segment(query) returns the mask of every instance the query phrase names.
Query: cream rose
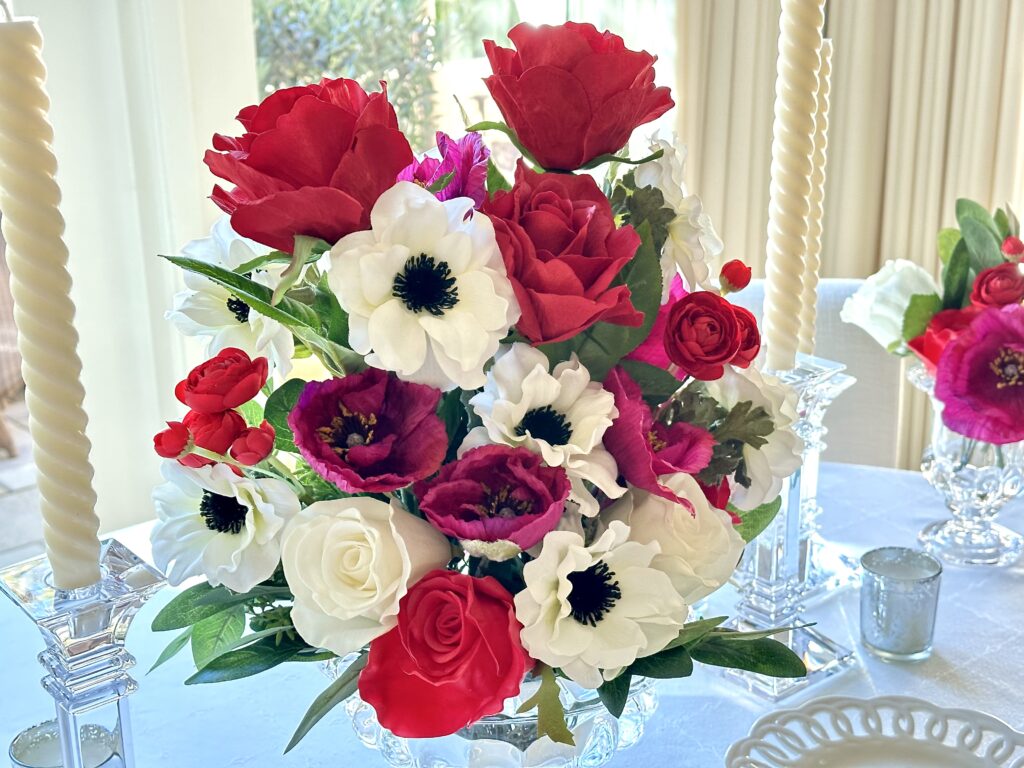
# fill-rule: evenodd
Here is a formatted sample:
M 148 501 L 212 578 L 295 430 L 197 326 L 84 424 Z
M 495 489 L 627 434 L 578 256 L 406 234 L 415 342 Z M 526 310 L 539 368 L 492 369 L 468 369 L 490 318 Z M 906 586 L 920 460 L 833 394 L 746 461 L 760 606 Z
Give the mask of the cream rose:
M 368 497 L 354 497 L 314 503 L 301 512 L 286 529 L 282 547 L 282 561 L 287 581 L 295 597 L 291 617 L 296 630 L 311 645 L 328 649 L 340 656 L 358 650 L 396 625 L 399 602 L 411 585 L 435 568 L 444 568 L 452 554 L 447 539 L 426 522 L 410 514 L 395 503 L 390 504 Z

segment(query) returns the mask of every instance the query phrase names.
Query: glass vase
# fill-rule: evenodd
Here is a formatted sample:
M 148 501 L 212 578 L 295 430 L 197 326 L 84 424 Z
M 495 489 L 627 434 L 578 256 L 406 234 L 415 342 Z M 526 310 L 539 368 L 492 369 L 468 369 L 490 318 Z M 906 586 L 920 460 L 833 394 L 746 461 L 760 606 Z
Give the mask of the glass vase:
M 910 383 L 930 396 L 933 416 L 931 436 L 922 458 L 922 473 L 931 485 L 942 494 L 953 518 L 930 523 L 919 533 L 919 541 L 926 550 L 948 563 L 958 565 L 1007 565 L 1016 561 L 1024 550 L 1024 537 L 993 521 L 1008 501 L 1018 496 L 1024 488 L 1024 442 L 1004 445 L 997 445 L 966 437 L 947 428 L 942 419 L 942 403 L 934 397 L 934 377 L 922 366 L 912 366 L 908 372 Z
M 366 747 L 377 751 L 388 765 L 403 768 L 571 768 L 586 766 L 590 768 L 606 765 L 617 752 L 634 746 L 642 737 L 646 723 L 657 709 L 658 701 L 653 679 L 635 678 L 623 714 L 617 719 L 609 714 L 595 692 L 564 680 L 559 680 L 567 724 L 574 736 L 575 746 L 556 743 L 546 737 L 538 737 L 536 710 L 517 715 L 520 705 L 535 693 L 540 682 L 527 678 L 519 695 L 507 700 L 501 713 L 486 717 L 448 736 L 422 739 L 398 737 L 379 724 L 374 709 L 355 694 L 344 705 L 357 736 Z

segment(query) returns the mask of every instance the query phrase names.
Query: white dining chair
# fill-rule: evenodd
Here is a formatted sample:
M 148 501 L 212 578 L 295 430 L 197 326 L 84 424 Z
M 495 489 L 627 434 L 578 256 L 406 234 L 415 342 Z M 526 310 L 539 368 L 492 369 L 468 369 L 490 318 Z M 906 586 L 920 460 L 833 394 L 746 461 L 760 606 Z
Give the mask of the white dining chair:
M 816 354 L 821 357 L 846 364 L 848 373 L 856 378 L 856 383 L 837 397 L 827 413 L 825 423 L 828 432 L 825 438 L 827 448 L 823 458 L 827 461 L 897 467 L 900 420 L 900 399 L 903 382 L 900 359 L 888 354 L 863 330 L 840 320 L 839 314 L 845 300 L 859 288 L 863 281 L 856 279 L 823 279 L 819 285 Z M 762 280 L 754 280 L 745 290 L 728 296 L 731 301 L 755 313 L 761 328 L 764 287 Z

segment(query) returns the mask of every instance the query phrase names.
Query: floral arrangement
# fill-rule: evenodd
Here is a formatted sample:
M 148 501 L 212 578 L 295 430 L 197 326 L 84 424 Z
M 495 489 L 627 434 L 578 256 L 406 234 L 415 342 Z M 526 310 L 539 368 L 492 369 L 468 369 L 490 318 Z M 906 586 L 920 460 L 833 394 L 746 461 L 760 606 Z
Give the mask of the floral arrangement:
M 494 73 L 485 81 L 507 122 L 471 126 L 461 139 L 437 134 L 437 149 L 417 158 L 400 129 L 384 88 L 369 94 L 346 78 L 281 90 L 240 112 L 241 136 L 216 136 L 204 161 L 224 181 L 212 198 L 228 215 L 169 261 L 185 270 L 186 287 L 168 315 L 183 333 L 207 339 L 210 358 L 190 372 L 174 392 L 189 413 L 154 437 L 166 482 L 155 490 L 154 556 L 174 585 L 201 578 L 160 611 L 153 628 L 180 631 L 158 664 L 190 644 L 197 669 L 189 684 L 239 679 L 285 663 L 343 658 L 347 667 L 302 720 L 292 746 L 333 706 L 357 691 L 391 732 L 412 738 L 446 735 L 497 712 L 529 683 L 541 734 L 571 744 L 556 687 L 565 679 L 596 691 L 613 715 L 621 714 L 633 677 L 685 677 L 697 662 L 780 676 L 804 675 L 802 661 L 766 633 L 744 634 L 723 627 L 724 618 L 690 620 L 690 609 L 729 580 L 744 547 L 777 513 L 782 482 L 801 462 L 793 391 L 751 366 L 761 345 L 756 320 L 725 297 L 750 280 L 750 269 L 734 260 L 713 284 L 709 262 L 722 248 L 707 216 L 681 183 L 683 155 L 657 136 L 641 162 L 619 154 L 634 130 L 673 106 L 668 90 L 654 85 L 654 57 L 588 24 L 512 28 L 513 50 L 484 42 Z M 523 152 L 511 181 L 491 163 L 479 130 L 503 130 Z M 602 185 L 586 171 L 607 163 L 611 168 Z
M 974 201 L 959 199 L 955 207 L 959 227 L 939 231 L 938 248 L 942 266 L 941 285 L 924 269 L 907 260 L 889 261 L 845 302 L 841 318 L 862 327 L 878 342 L 895 354 L 915 356 L 934 379 L 934 397 L 941 403 L 943 424 L 954 432 L 974 440 L 1000 445 L 1024 441 L 1024 264 L 1024 249 L 1018 220 L 1009 206 L 992 214 Z

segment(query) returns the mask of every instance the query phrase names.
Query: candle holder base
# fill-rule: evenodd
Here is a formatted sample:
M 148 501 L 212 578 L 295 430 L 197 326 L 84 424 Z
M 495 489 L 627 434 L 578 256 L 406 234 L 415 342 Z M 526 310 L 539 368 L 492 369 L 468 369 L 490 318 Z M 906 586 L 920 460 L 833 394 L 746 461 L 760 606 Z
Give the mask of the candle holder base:
M 43 635 L 46 647 L 38 657 L 46 672 L 41 685 L 55 700 L 56 720 L 25 730 L 11 744 L 11 757 L 27 765 L 34 749 L 60 754 L 60 763 L 39 763 L 63 768 L 134 767 L 130 721 L 127 696 L 137 690 L 137 682 L 127 673 L 136 662 L 124 647 L 125 636 L 134 617 L 148 599 L 165 584 L 162 574 L 114 539 L 101 543 L 101 581 L 84 589 L 62 590 L 53 587 L 51 567 L 44 556 L 0 570 L 0 590 L 26 613 Z M 105 757 L 97 753 L 97 734 L 103 734 L 111 749 Z

